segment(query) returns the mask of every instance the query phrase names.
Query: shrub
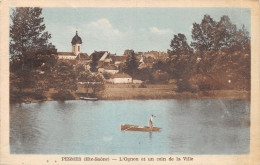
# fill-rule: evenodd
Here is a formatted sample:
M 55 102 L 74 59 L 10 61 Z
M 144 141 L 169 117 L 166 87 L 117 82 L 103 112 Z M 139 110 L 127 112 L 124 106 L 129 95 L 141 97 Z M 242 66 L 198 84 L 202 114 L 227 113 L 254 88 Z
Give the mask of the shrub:
M 43 90 L 36 90 L 34 94 L 33 92 L 32 98 L 38 100 L 42 100 L 46 99 L 46 95 L 45 97 Z
M 199 90 L 197 85 L 191 83 L 188 78 L 184 78 L 182 79 L 178 79 L 177 82 L 177 92 L 191 92 L 195 93 L 193 92 L 198 92 L 198 90 Z
M 169 74 L 166 72 L 157 71 L 153 73 L 153 77 L 156 83 L 167 83 L 169 79 Z
M 110 79 L 112 76 L 112 74 L 108 72 L 104 72 L 103 75 L 105 79 Z
M 141 83 L 138 88 L 146 88 L 148 87 L 144 84 L 146 83 Z
M 52 94 L 51 98 L 55 100 L 62 100 L 60 101 L 69 100 L 74 100 L 75 99 L 73 95 L 72 96 L 71 92 L 67 91 L 60 91 L 57 93 Z

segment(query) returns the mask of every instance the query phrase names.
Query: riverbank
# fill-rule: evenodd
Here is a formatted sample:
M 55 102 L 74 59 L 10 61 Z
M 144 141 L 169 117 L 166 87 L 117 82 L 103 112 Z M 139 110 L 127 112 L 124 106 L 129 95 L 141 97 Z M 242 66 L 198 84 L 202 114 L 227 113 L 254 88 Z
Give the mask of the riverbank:
M 96 96 L 100 100 L 152 100 L 175 99 L 192 99 L 213 98 L 236 99 L 250 99 L 250 91 L 242 90 L 216 90 L 200 91 L 195 93 L 189 92 L 176 92 L 176 85 L 172 84 L 149 84 L 144 88 L 139 88 L 140 85 L 136 84 L 105 84 L 105 90 Z M 12 101 L 12 103 L 27 103 L 45 101 L 55 101 L 52 96 L 54 94 L 58 92 L 53 89 L 45 92 L 45 99 L 35 99 L 31 97 L 25 97 L 17 101 Z M 80 89 L 75 92 L 71 92 L 73 99 L 70 100 L 80 100 L 80 97 L 84 97 L 87 96 L 84 89 Z
M 195 93 L 189 92 L 176 92 L 176 85 L 172 84 L 163 84 L 149 85 L 148 84 L 146 88 L 141 88 L 124 85 L 118 86 L 119 85 L 109 84 L 111 85 L 107 85 L 105 90 L 100 96 L 99 94 L 99 99 L 106 100 L 136 100 L 141 99 L 139 100 L 160 99 L 190 99 L 211 98 L 216 98 L 237 99 L 250 99 L 250 91 L 242 90 L 218 90 L 200 91 Z

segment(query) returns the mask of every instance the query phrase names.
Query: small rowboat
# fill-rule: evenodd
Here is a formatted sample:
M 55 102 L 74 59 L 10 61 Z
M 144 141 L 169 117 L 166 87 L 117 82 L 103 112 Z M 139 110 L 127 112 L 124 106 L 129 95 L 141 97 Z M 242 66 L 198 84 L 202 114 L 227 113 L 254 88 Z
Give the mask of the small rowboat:
M 80 97 L 81 100 L 85 100 L 96 101 L 98 100 L 98 98 L 94 98 L 84 97 Z
M 125 125 L 121 125 L 121 131 L 136 131 L 151 132 L 160 132 L 161 128 L 159 128 L 155 127 L 151 128 L 147 126 L 139 126 L 133 125 L 123 124 Z

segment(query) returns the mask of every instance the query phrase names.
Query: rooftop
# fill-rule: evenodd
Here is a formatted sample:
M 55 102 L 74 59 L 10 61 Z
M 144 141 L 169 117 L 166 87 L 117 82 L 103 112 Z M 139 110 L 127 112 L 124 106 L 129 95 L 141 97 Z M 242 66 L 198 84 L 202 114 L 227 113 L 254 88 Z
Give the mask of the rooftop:
M 81 37 L 79 37 L 77 32 L 76 30 L 76 35 L 72 38 L 72 42 L 71 40 L 72 45 L 78 44 L 82 44 L 82 42 Z
M 74 53 L 70 52 L 57 52 L 58 55 L 69 56 L 76 56 Z
M 113 77 L 114 78 L 133 78 L 131 76 L 125 73 L 116 73 L 118 74 L 114 74 Z

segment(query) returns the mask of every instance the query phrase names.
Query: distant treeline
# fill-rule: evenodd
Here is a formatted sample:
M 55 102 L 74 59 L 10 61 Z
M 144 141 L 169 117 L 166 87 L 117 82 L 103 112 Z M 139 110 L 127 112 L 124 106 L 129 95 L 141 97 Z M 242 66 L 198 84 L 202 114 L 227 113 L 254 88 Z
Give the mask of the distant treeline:
M 146 68 L 140 69 L 132 75 L 144 81 L 152 83 L 164 82 L 167 83 L 171 79 L 177 79 L 178 91 L 187 91 L 196 92 L 200 90 L 234 89 L 239 90 L 250 90 L 250 40 L 249 33 L 243 25 L 241 29 L 238 29 L 236 25 L 231 22 L 228 16 L 222 16 L 219 22 L 214 21 L 209 15 L 205 15 L 201 22 L 202 23 L 193 23 L 192 34 L 192 41 L 189 45 L 185 35 L 180 33 L 174 36 L 170 44 L 170 50 L 168 50 L 169 58 L 164 61 L 159 61 L 154 64 L 152 68 Z

